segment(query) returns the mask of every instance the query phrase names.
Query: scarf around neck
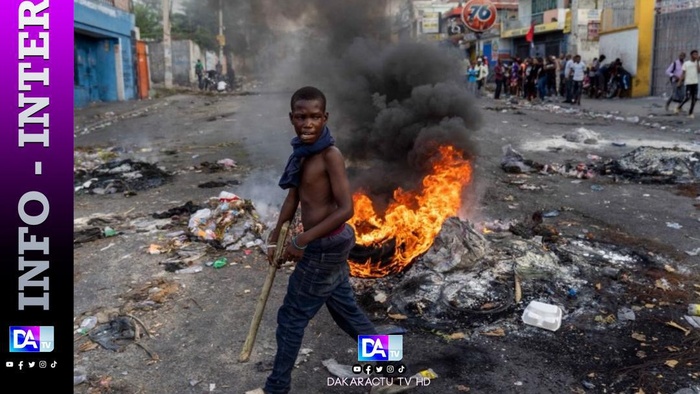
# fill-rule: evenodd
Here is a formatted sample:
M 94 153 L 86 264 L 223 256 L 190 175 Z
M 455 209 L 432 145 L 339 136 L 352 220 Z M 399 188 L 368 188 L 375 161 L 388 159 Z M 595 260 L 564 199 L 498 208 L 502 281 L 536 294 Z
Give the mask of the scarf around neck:
M 312 144 L 306 144 L 301 141 L 299 137 L 295 137 L 290 141 L 293 148 L 293 152 L 290 156 L 286 165 L 285 169 L 279 182 L 279 186 L 283 189 L 287 189 L 291 187 L 298 187 L 300 183 L 301 169 L 301 165 L 302 159 L 314 155 L 335 144 L 335 139 L 331 136 L 329 127 L 325 126 L 319 139 Z

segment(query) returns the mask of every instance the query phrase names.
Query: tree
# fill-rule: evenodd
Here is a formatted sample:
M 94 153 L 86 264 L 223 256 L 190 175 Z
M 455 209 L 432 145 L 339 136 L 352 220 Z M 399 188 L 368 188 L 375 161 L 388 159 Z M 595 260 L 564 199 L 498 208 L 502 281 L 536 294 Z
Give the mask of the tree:
M 162 39 L 163 33 L 161 16 L 158 9 L 142 4 L 138 3 L 134 5 L 135 24 L 139 29 L 141 37 L 145 39 L 149 39 L 158 40 Z

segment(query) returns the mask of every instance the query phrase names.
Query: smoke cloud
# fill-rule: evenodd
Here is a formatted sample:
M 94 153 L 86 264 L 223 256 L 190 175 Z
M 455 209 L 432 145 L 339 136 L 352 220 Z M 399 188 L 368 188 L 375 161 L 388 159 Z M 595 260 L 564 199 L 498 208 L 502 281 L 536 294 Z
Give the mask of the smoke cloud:
M 328 99 L 329 123 L 338 145 L 350 162 L 349 174 L 354 188 L 362 188 L 376 198 L 387 200 L 397 187 L 412 188 L 418 184 L 426 172 L 425 164 L 440 144 L 450 144 L 463 151 L 466 158 L 475 156 L 475 144 L 471 137 L 474 130 L 480 127 L 481 119 L 473 98 L 465 91 L 461 67 L 462 55 L 456 49 L 446 48 L 435 43 L 391 42 L 391 22 L 387 14 L 387 2 L 372 0 L 296 0 L 284 2 L 266 0 L 263 4 L 268 23 L 286 27 L 286 33 L 270 48 L 278 60 L 268 74 L 279 86 L 293 90 L 305 85 L 317 86 L 326 93 Z

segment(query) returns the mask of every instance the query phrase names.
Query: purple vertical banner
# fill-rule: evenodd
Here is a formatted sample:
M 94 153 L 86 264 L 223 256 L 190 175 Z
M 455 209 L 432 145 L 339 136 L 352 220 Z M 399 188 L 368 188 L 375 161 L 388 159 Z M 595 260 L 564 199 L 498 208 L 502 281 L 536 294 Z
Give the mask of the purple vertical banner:
M 14 380 L 25 389 L 37 392 L 67 392 L 72 387 L 73 347 L 73 250 L 72 246 L 73 198 L 73 0 L 3 0 L 0 4 L 1 85 L 0 94 L 0 149 L 1 205 L 0 248 L 2 255 L 0 266 L 0 293 L 2 301 L 0 354 L 0 376 L 11 378 L 3 381 L 10 385 Z

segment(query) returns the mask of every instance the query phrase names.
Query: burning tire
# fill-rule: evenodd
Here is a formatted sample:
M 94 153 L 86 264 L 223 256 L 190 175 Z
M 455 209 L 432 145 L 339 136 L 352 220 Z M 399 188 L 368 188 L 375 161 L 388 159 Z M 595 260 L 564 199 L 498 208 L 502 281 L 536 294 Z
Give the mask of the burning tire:
M 351 250 L 349 256 L 350 272 L 351 276 L 362 278 L 379 278 L 384 276 L 402 271 L 405 267 L 396 264 L 392 264 L 393 258 L 396 251 L 396 242 L 395 238 L 391 238 L 380 243 L 368 246 L 356 244 Z

